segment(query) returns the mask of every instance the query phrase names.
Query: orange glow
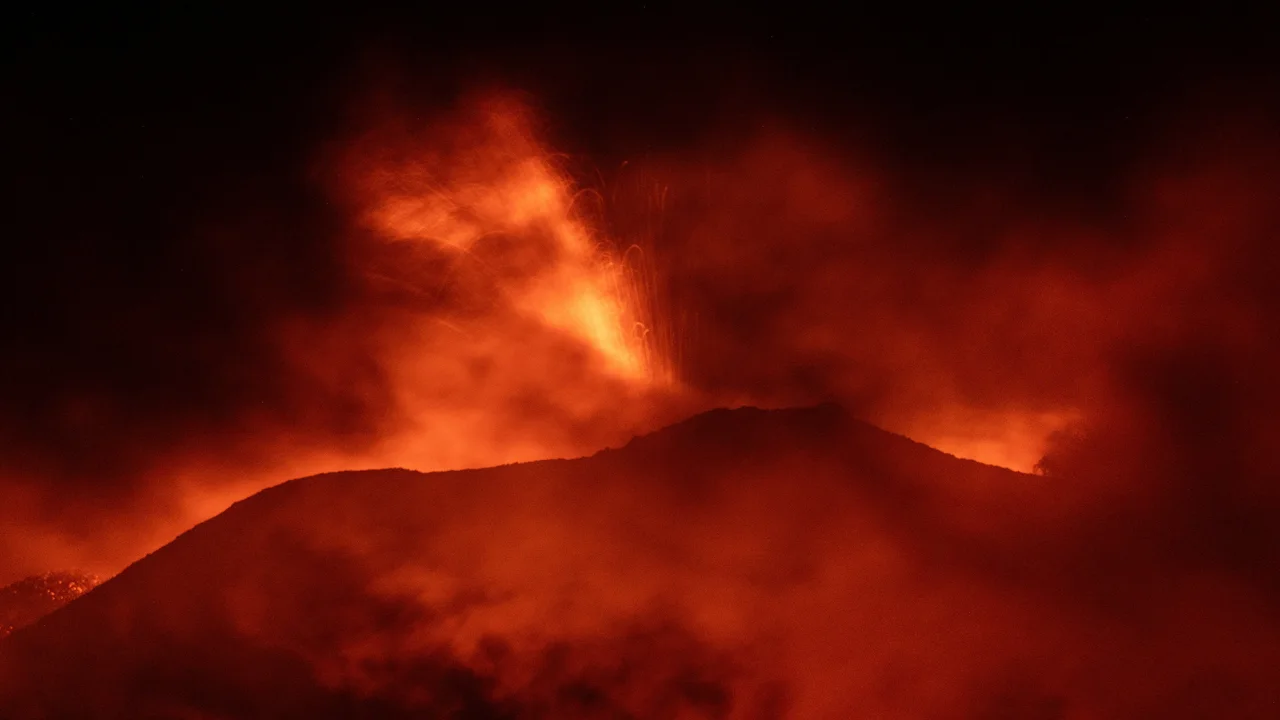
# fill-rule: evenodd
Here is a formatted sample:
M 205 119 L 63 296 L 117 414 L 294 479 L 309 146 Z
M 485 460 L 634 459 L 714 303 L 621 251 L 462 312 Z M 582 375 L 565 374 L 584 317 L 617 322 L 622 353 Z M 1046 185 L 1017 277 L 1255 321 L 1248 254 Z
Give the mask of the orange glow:
M 906 422 L 906 426 L 895 429 L 918 441 L 958 457 L 1031 474 L 1044 453 L 1049 436 L 1080 420 L 1078 413 L 1058 412 L 1031 413 L 1027 412 L 966 410 L 960 406 L 922 414 Z
M 668 384 L 673 382 L 672 369 L 653 342 L 652 319 L 645 316 L 634 272 L 611 240 L 602 237 L 582 219 L 578 204 L 582 198 L 567 175 L 553 165 L 553 156 L 535 139 L 525 110 L 510 101 L 490 101 L 483 106 L 468 133 L 481 136 L 443 167 L 431 153 L 410 154 L 393 163 L 372 168 L 360 182 L 368 208 L 366 216 L 375 229 L 390 240 L 421 244 L 444 251 L 455 266 L 472 263 L 505 280 L 496 287 L 518 312 L 591 347 L 609 373 L 638 384 Z M 492 253 L 486 244 L 508 240 L 508 247 Z
M 312 600 L 280 576 L 325 587 L 336 556 L 354 563 L 354 587 L 433 620 L 374 632 L 311 659 L 325 683 L 383 692 L 372 666 L 439 647 L 483 670 L 495 637 L 529 658 L 567 638 L 591 668 L 632 620 L 673 618 L 695 639 L 723 649 L 751 673 L 722 681 L 742 699 L 785 677 L 789 717 L 935 717 L 987 699 L 988 689 L 1034 676 L 1034 702 L 1083 697 L 1070 716 L 1133 717 L 1220 660 L 1252 684 L 1254 668 L 1270 668 L 1279 629 L 1254 604 L 1269 585 L 1271 519 L 1250 509 L 1276 502 L 1266 462 L 1275 406 L 1238 400 L 1252 392 L 1212 383 L 1275 355 L 1266 325 L 1222 290 L 1241 247 L 1215 240 L 1262 226 L 1269 203 L 1211 176 L 1142 183 L 1126 226 L 1090 227 L 994 204 L 993 218 L 916 208 L 896 195 L 889 170 L 859 158 L 838 158 L 812 138 L 771 128 L 730 151 L 652 160 L 639 193 L 608 193 L 615 176 L 584 188 L 520 102 L 493 96 L 433 118 L 371 110 L 361 133 L 338 142 L 321 173 L 343 219 L 337 252 L 351 288 L 333 313 L 276 320 L 265 332 L 297 387 L 293 417 L 238 415 L 233 452 L 198 437 L 155 462 L 148 488 L 148 524 L 79 534 L 22 528 L 44 563 L 109 574 L 235 502 L 287 479 L 341 470 L 490 468 L 418 478 L 399 472 L 306 479 L 273 495 L 311 501 L 276 505 L 265 493 L 246 502 L 300 536 L 325 570 L 313 578 L 305 564 L 265 565 L 237 588 L 205 591 L 245 637 L 270 638 L 280 629 L 270 603 Z M 960 462 L 857 422 L 827 437 L 806 410 L 787 422 L 755 426 L 756 412 L 704 416 L 620 450 L 591 455 L 713 406 L 792 406 L 834 400 L 857 417 L 955 456 L 1029 473 L 1050 450 L 1041 478 Z M 537 684 L 538 663 L 484 671 L 512 694 Z M 1237 407 L 1239 425 L 1198 417 L 1199 394 Z M 1217 531 L 1228 551 L 1255 540 L 1264 551 L 1225 561 L 1204 539 Z M 335 405 L 355 429 L 306 423 Z M 955 238 L 976 229 L 995 249 L 983 254 Z M 713 717 L 779 717 L 741 704 Z M 211 552 L 244 550 L 234 541 L 210 542 Z M 40 497 L 0 499 L 37 507 Z M 252 571 L 253 562 L 209 565 Z M 586 456 L 573 462 L 512 463 Z
M 1230 155 L 1184 175 L 1154 172 L 1134 179 L 1127 226 L 1078 223 L 997 203 L 980 218 L 909 203 L 892 185 L 893 169 L 874 158 L 837 154 L 822 137 L 774 124 L 732 146 L 648 157 L 586 185 L 571 159 L 553 151 L 536 115 L 517 99 L 497 94 L 428 116 L 373 103 L 361 109 L 359 128 L 317 154 L 317 176 L 339 219 L 336 257 L 352 286 L 331 313 L 274 318 L 262 330 L 283 368 L 288 412 L 257 412 L 255 401 L 234 418 L 232 439 L 192 435 L 185 444 L 146 451 L 135 527 L 72 533 L 40 508 L 40 496 L 11 489 L 1 501 L 35 519 L 21 530 L 28 548 L 10 562 L 28 575 L 59 567 L 81 567 L 105 576 L 256 490 L 293 477 L 334 470 L 404 467 L 427 471 L 586 455 L 713 406 L 793 406 L 833 399 L 872 423 L 964 458 L 1030 472 L 1053 433 L 1129 401 L 1114 373 L 1115 356 L 1132 342 L 1178 336 L 1195 307 L 1214 317 L 1214 329 L 1242 348 L 1266 341 L 1263 327 L 1213 291 L 1230 270 L 1235 247 L 1203 237 L 1234 237 L 1264 224 L 1268 205 Z M 996 249 L 979 260 L 948 255 L 958 232 L 990 239 Z M 337 416 L 337 431 L 311 415 Z

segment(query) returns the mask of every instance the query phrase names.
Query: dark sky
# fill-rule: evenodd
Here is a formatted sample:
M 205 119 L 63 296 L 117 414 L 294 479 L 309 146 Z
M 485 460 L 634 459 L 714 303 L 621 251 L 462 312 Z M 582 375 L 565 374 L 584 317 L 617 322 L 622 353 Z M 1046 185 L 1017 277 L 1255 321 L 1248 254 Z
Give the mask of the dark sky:
M 3 62 L 6 210 L 0 281 L 0 479 L 114 501 L 157 453 L 187 442 L 232 442 L 247 409 L 298 431 L 355 442 L 380 430 L 366 397 L 317 399 L 291 380 L 268 335 L 281 318 L 335 316 L 347 304 L 350 280 L 336 249 L 348 221 L 314 185 L 316 150 L 351 128 L 372 78 L 429 114 L 476 85 L 497 84 L 529 91 L 554 122 L 554 146 L 607 165 L 626 157 L 728 143 L 774 113 L 827 138 L 852 137 L 883 166 L 902 168 L 901 192 L 931 203 L 947 203 L 948 189 L 973 177 L 994 178 L 1050 211 L 1102 218 L 1118 212 L 1115 186 L 1170 108 L 1257 106 L 1274 101 L 1278 46 L 1270 39 L 1274 18 L 1199 13 L 1109 14 L 1078 9 L 1038 15 L 827 10 L 787 3 L 756 10 L 717 8 L 662 10 L 645 4 L 509 11 L 494 5 L 444 11 L 424 2 L 419 10 L 241 11 L 181 8 L 158 11 L 75 10 L 65 7 L 5 11 Z M 981 237 L 951 248 L 961 259 L 985 252 Z

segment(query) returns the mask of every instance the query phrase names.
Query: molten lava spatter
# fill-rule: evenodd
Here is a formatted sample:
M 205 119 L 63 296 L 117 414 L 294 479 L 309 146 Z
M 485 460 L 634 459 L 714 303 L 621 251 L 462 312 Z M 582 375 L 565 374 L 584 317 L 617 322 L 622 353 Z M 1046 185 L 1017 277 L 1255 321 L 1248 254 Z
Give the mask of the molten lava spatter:
M 671 383 L 670 369 L 652 345 L 654 319 L 646 316 L 636 269 L 627 264 L 627 254 L 589 225 L 580 206 L 586 199 L 535 136 L 528 112 L 515 102 L 496 100 L 483 103 L 467 127 L 454 132 L 448 157 L 433 148 L 407 152 L 391 162 L 371 166 L 361 183 L 368 222 L 387 239 L 417 243 L 443 254 L 458 278 L 475 271 L 494 285 L 479 291 L 498 294 L 518 312 L 587 346 L 612 375 L 637 383 Z
M 102 581 L 95 575 L 70 572 L 53 572 L 26 578 L 0 589 L 0 638 L 36 621 L 92 589 Z

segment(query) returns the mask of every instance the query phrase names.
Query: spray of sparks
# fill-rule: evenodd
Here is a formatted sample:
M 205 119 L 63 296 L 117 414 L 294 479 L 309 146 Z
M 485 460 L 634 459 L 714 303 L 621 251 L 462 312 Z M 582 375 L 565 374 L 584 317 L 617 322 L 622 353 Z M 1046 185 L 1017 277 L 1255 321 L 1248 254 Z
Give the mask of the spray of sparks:
M 525 110 L 515 103 L 494 102 L 486 105 L 451 158 L 419 157 L 381 169 L 377 180 L 380 198 L 368 216 L 379 232 L 391 239 L 426 245 L 462 263 L 472 263 L 500 281 L 493 284 L 517 312 L 578 341 L 593 351 L 608 372 L 629 382 L 662 385 L 673 382 L 673 369 L 665 346 L 670 338 L 655 330 L 654 275 L 643 250 L 636 244 L 624 248 L 595 229 L 582 211 L 585 196 L 539 142 Z M 499 252 L 490 247 L 505 243 Z

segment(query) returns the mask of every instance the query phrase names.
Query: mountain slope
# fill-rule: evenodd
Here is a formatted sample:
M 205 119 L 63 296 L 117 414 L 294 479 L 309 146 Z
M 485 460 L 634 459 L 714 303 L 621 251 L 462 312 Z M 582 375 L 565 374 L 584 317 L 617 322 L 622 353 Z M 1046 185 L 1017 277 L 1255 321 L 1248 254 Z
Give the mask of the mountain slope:
M 0 638 L 5 637 L 15 630 L 28 625 L 62 606 L 96 586 L 101 580 L 94 575 L 62 571 L 33 576 L 0 588 Z
M 326 474 L 285 483 L 237 503 L 71 604 L 0 643 L 0 715 L 7 717 L 181 717 L 734 718 L 866 716 L 941 717 L 1203 716 L 1267 717 L 1280 695 L 1267 668 L 1276 667 L 1276 625 L 1250 588 L 1204 567 L 1182 567 L 1144 536 L 1145 525 L 1121 506 L 1102 512 L 1035 477 L 957 459 L 852 419 L 835 407 L 714 411 L 592 457 L 433 474 L 396 470 Z

